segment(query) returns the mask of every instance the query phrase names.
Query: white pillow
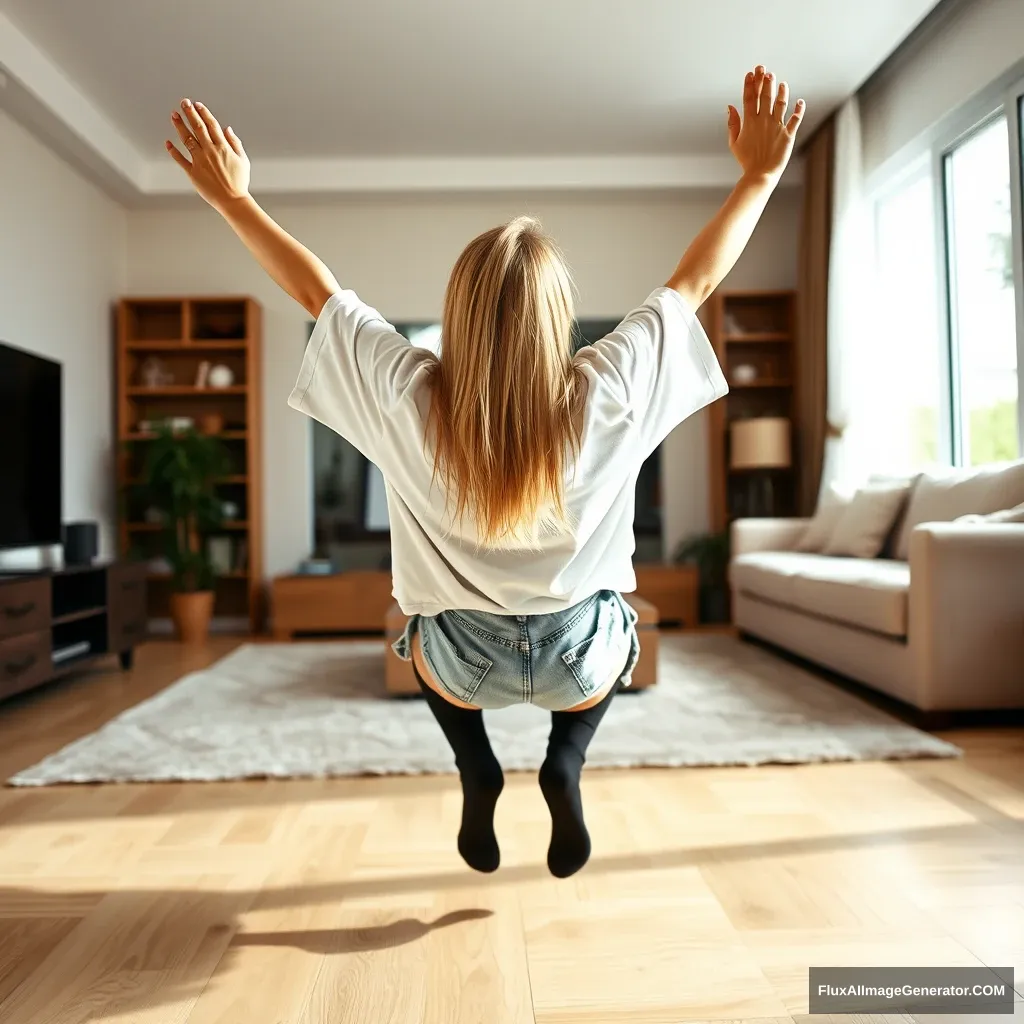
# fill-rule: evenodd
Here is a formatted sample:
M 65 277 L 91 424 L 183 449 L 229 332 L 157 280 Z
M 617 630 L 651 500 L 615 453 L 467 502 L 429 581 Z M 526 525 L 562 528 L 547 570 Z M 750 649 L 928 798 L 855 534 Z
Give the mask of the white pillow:
M 957 518 L 954 522 L 981 524 L 1024 524 L 1024 502 L 1012 508 L 994 512 L 986 515 L 976 514 L 968 514 Z
M 852 492 L 831 484 L 821 496 L 815 515 L 810 521 L 795 548 L 797 552 L 814 553 L 821 553 L 830 539 L 841 516 L 852 498 Z
M 822 553 L 826 555 L 874 558 L 878 556 L 901 510 L 909 492 L 909 481 L 873 482 L 856 492 L 852 500 L 845 506 L 832 534 Z

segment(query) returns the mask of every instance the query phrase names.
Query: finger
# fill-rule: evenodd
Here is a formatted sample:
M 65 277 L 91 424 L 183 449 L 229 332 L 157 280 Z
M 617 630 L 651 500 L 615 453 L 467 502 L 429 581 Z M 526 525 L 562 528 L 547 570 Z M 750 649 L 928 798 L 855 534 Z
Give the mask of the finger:
M 204 104 L 196 101 L 194 108 L 204 123 L 211 139 L 215 143 L 220 143 L 224 141 L 224 136 L 220 124 L 214 116 Z
M 768 116 L 772 112 L 773 99 L 774 77 L 772 73 L 766 71 L 763 76 L 759 99 L 759 113 Z
M 778 87 L 778 91 L 772 113 L 773 118 L 780 123 L 784 122 L 786 110 L 788 105 L 789 89 L 787 82 L 781 82 Z
M 760 96 L 763 83 L 765 70 L 763 65 L 759 65 L 754 69 L 752 86 L 753 96 L 753 114 L 756 115 L 759 111 Z
M 169 153 L 175 161 L 185 172 L 190 174 L 192 166 L 190 161 L 178 150 L 170 140 L 165 140 L 165 145 Z
M 241 141 L 235 133 L 232 127 L 228 126 L 225 130 L 225 138 L 228 144 L 238 156 L 244 156 L 245 152 Z
M 740 115 L 736 107 L 730 104 L 728 107 L 728 119 L 727 121 L 730 145 L 734 145 L 739 136 L 741 128 L 741 120 Z
M 189 129 L 183 118 L 176 111 L 171 114 L 173 123 L 182 142 L 188 149 L 198 145 L 192 133 Z
M 757 93 L 755 90 L 755 76 L 754 72 L 748 72 L 745 78 L 744 84 L 743 99 L 744 117 L 747 118 L 755 116 L 757 111 Z
M 182 100 L 181 105 L 184 117 L 200 145 L 211 142 L 208 130 L 202 119 L 198 114 L 190 100 L 186 98 Z
M 787 130 L 790 135 L 795 135 L 802 121 L 805 112 L 806 106 L 803 99 L 798 99 L 795 106 L 793 115 L 790 118 L 786 126 Z

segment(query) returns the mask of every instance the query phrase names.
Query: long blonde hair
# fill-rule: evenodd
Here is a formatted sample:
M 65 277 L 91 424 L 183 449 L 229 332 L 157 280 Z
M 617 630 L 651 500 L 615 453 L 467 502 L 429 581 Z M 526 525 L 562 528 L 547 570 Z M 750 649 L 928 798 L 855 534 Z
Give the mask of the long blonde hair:
M 452 270 L 444 300 L 440 360 L 434 369 L 428 436 L 434 440 L 434 476 L 443 480 L 454 523 L 469 510 L 475 519 L 478 543 L 499 547 L 537 538 L 543 529 L 567 523 L 563 489 L 566 470 L 579 454 L 585 379 L 572 360 L 574 307 L 571 279 L 562 254 L 532 218 L 522 217 L 478 235 L 463 251 Z

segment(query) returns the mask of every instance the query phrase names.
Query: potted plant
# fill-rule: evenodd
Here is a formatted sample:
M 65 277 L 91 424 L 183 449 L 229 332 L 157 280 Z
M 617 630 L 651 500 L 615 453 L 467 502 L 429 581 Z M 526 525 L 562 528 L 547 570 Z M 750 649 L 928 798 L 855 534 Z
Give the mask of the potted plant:
M 730 556 L 730 534 L 726 531 L 721 533 L 696 535 L 683 541 L 675 553 L 675 562 L 696 565 L 699 577 L 699 600 L 701 621 L 707 623 L 724 623 L 730 620 L 730 598 L 728 582 L 728 568 Z
M 216 480 L 230 472 L 230 456 L 224 445 L 216 438 L 199 433 L 194 429 L 175 431 L 164 424 L 149 445 L 143 462 L 141 485 L 145 501 L 161 515 L 165 556 L 172 569 L 171 614 L 180 640 L 191 643 L 202 642 L 207 638 L 213 609 L 214 572 L 206 551 L 205 536 L 220 526 L 223 520 L 221 504 L 216 494 Z

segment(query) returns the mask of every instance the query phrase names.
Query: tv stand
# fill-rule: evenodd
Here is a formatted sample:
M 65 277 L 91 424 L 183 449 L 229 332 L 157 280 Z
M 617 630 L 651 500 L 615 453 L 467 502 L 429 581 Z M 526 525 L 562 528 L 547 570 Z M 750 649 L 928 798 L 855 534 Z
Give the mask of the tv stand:
M 124 670 L 132 666 L 134 648 L 146 635 L 146 567 L 145 563 L 112 562 L 31 573 L 0 575 L 0 699 L 35 688 L 69 672 L 91 665 L 103 657 L 116 653 Z

